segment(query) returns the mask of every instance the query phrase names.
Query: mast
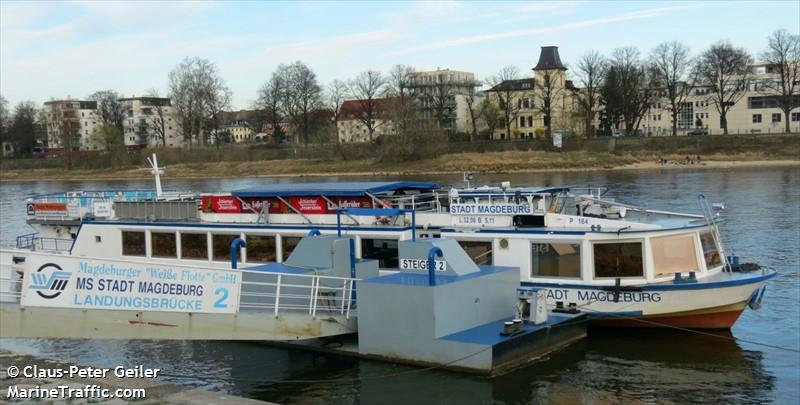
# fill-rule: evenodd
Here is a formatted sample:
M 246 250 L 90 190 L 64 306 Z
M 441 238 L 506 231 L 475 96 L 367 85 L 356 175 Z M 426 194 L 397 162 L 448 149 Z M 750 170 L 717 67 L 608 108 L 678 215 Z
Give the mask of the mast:
M 155 182 L 157 197 L 161 197 L 162 193 L 162 187 L 160 177 L 164 172 L 163 168 L 158 168 L 157 157 L 155 153 L 153 153 L 152 158 L 146 158 L 151 167 L 151 174 L 153 174 L 155 178 Z

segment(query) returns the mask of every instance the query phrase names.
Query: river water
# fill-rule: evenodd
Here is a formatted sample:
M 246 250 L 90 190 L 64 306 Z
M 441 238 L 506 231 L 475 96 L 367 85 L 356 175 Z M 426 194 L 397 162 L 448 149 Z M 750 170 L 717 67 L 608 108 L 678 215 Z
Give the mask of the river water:
M 608 185 L 611 198 L 656 209 L 699 212 L 696 195 L 703 192 L 711 202 L 725 202 L 727 222 L 720 227 L 728 251 L 780 273 L 768 286 L 763 307 L 759 311 L 746 310 L 731 332 L 718 337 L 679 331 L 591 330 L 589 338 L 503 377 L 490 379 L 436 370 L 430 370 L 280 348 L 256 343 L 167 341 L 0 340 L 0 348 L 98 367 L 142 364 L 162 368 L 173 382 L 281 403 L 323 404 L 338 403 L 598 403 L 617 402 L 796 403 L 800 395 L 800 182 L 800 167 L 752 169 L 579 172 L 477 176 L 478 184 L 509 180 L 514 185 Z M 152 188 L 150 180 L 129 181 L 17 182 L 0 184 L 0 234 L 4 245 L 12 244 L 15 235 L 31 231 L 25 223 L 25 196 L 77 189 Z M 348 178 L 165 180 L 165 188 L 214 192 L 276 181 L 348 181 L 367 179 Z M 460 176 L 418 176 L 415 180 L 432 180 L 444 185 L 460 184 Z

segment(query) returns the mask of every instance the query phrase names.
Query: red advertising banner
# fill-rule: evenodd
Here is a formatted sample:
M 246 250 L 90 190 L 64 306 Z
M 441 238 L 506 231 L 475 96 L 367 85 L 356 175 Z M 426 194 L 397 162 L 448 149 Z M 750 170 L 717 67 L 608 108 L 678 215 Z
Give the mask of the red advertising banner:
M 67 215 L 68 211 L 67 204 L 65 203 L 53 202 L 34 202 L 33 205 L 33 210 L 36 215 Z
M 202 199 L 203 212 L 210 213 L 242 213 L 242 206 L 240 201 L 235 196 L 204 196 Z
M 370 197 L 331 197 L 327 199 L 318 196 L 298 197 L 289 197 L 284 199 L 291 205 L 288 206 L 277 198 L 268 198 L 248 197 L 240 199 L 233 196 L 204 196 L 202 200 L 203 213 L 261 213 L 265 200 L 269 205 L 269 214 L 290 214 L 298 212 L 305 214 L 335 214 L 337 209 L 358 208 L 374 208 L 373 202 Z M 390 202 L 383 200 L 387 206 L 391 206 Z

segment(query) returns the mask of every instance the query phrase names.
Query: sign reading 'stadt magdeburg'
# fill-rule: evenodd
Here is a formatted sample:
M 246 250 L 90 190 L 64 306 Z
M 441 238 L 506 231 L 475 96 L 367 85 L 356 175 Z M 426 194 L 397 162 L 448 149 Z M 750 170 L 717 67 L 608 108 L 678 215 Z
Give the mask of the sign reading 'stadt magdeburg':
M 48 257 L 32 257 L 30 271 L 26 273 L 23 280 L 22 306 L 29 306 L 67 308 L 208 313 L 237 313 L 239 304 L 238 300 L 241 283 L 241 274 L 232 271 L 97 260 L 87 260 L 79 258 L 58 258 L 56 263 Z

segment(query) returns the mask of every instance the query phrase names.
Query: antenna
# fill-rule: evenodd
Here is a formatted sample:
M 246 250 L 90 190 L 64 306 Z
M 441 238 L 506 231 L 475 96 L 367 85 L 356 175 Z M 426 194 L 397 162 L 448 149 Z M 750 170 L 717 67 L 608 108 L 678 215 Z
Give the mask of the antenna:
M 164 173 L 164 169 L 158 167 L 157 158 L 155 153 L 152 153 L 152 159 L 147 157 L 147 161 L 151 167 L 151 172 L 155 177 L 155 181 L 157 197 L 160 197 L 162 194 L 162 189 L 160 175 Z

